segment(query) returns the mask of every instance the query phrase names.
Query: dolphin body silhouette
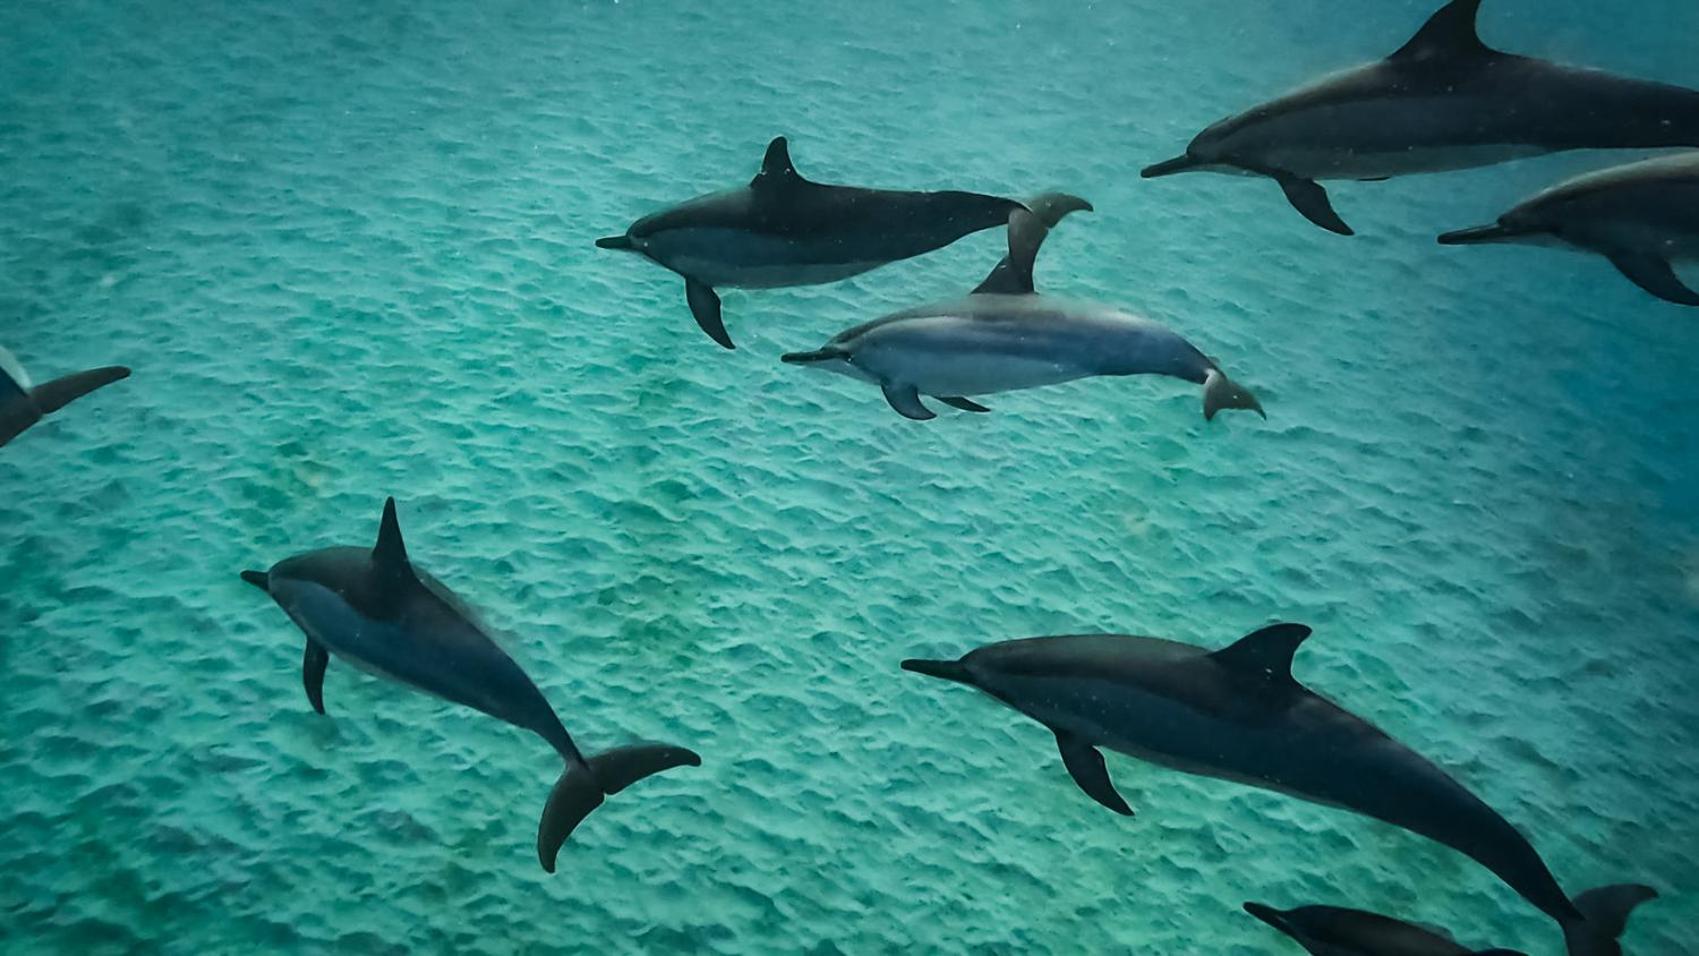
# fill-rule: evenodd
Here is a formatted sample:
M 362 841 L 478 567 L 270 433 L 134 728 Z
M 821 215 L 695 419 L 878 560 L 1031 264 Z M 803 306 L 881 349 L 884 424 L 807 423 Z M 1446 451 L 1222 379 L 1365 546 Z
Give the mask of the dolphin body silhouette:
M 1403 175 L 1463 169 L 1567 150 L 1699 146 L 1699 91 L 1495 51 L 1480 40 L 1476 25 L 1481 0 L 1454 0 L 1438 11 L 1407 44 L 1385 59 L 1332 75 L 1208 127 L 1192 141 L 1184 155 L 1146 168 L 1142 176 L 1152 178 L 1196 170 L 1271 177 L 1281 186 L 1289 202 L 1312 223 L 1337 234 L 1352 235 L 1318 180 L 1377 180 Z
M 1699 294 L 1677 277 L 1671 262 L 1699 262 L 1699 153 L 1689 153 L 1628 164 L 1580 176 L 1546 190 L 1505 213 L 1494 224 L 1443 234 L 1438 241 L 1445 245 L 1512 243 L 1565 246 L 1605 256 L 1624 276 L 1651 295 L 1676 304 L 1699 307 Z
M 972 686 L 1043 724 L 1054 733 L 1065 766 L 1082 791 L 1110 810 L 1130 817 L 1133 812 L 1112 784 L 1098 746 L 1184 772 L 1229 780 L 1360 813 L 1426 837 L 1474 858 L 1532 904 L 1560 923 L 1573 956 L 1613 956 L 1622 922 L 1592 918 L 1568 898 L 1528 840 L 1498 814 L 1439 768 L 1374 726 L 1300 684 L 1290 673 L 1294 654 L 1312 630 L 1302 624 L 1274 624 L 1217 651 L 1157 638 L 1110 635 L 1042 637 L 986 645 L 955 661 L 904 660 L 903 669 Z
M 761 169 L 747 186 L 700 197 L 636 220 L 623 235 L 598 239 L 597 247 L 636 252 L 685 278 L 687 302 L 701 330 L 725 349 L 736 348 L 724 326 L 717 287 L 776 288 L 830 283 L 942 248 L 974 232 L 1002 225 L 1021 204 L 1010 199 L 959 191 L 920 192 L 871 189 L 811 182 L 794 169 L 784 136 L 770 142 Z
M 410 562 L 401 534 L 393 497 L 385 503 L 377 544 L 371 549 L 339 546 L 290 557 L 266 571 L 243 571 L 240 577 L 269 594 L 307 636 L 302 677 L 310 704 L 323 715 L 323 681 L 330 653 L 373 674 L 477 710 L 543 737 L 568 765 L 549 796 L 538 828 L 538 855 L 544 870 L 553 873 L 558 851 L 573 829 L 607 797 L 650 775 L 679 766 L 700 764 L 700 757 L 685 748 L 661 744 L 640 744 L 617 748 L 587 757 L 579 750 L 532 679 L 481 629 L 468 608 L 440 582 Z
M 1086 377 L 1152 374 L 1173 377 L 1202 385 L 1204 416 L 1210 420 L 1224 407 L 1264 412 L 1254 395 L 1228 378 L 1218 365 L 1179 334 L 1158 323 L 1104 305 L 1054 299 L 1036 294 L 1032 273 L 1038 250 L 1052 226 L 1070 211 L 1091 207 L 1079 198 L 1054 194 L 1038 197 L 1009 217 L 1009 252 L 968 297 L 905 310 L 842 332 L 817 351 L 784 354 L 783 362 L 844 375 L 877 385 L 893 410 L 914 421 L 937 417 L 920 399 L 924 394 L 962 411 L 986 413 L 990 409 L 969 397 L 1060 383 Z

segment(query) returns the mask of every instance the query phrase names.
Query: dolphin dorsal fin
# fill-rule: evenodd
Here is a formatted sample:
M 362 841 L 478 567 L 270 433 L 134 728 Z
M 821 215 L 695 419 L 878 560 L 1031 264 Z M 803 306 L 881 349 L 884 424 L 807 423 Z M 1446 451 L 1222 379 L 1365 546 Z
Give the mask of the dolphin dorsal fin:
M 415 577 L 408 558 L 397 516 L 394 497 L 386 499 L 377 541 L 372 551 L 372 561 L 375 569 L 394 574 L 403 574 L 407 577 Z
M 1291 666 L 1295 652 L 1301 644 L 1313 631 L 1303 624 L 1281 623 L 1265 627 L 1246 635 L 1230 646 L 1214 652 L 1210 656 L 1223 665 L 1233 670 L 1248 674 L 1263 675 L 1280 681 L 1293 681 Z
M 1410 41 L 1390 56 L 1390 60 L 1427 60 L 1493 53 L 1479 37 L 1477 19 L 1482 0 L 1452 0 L 1431 17 Z
M 1009 254 L 999 262 L 981 283 L 973 290 L 973 294 L 1024 295 L 1035 294 L 1033 272 L 1036 256 L 1049 231 L 1045 224 L 1033 213 L 1025 209 L 1018 209 L 1010 215 L 1008 231 Z
M 786 137 L 780 136 L 773 139 L 767 148 L 761 169 L 749 184 L 752 189 L 765 189 L 802 183 L 806 182 L 795 169 L 788 151 L 788 143 Z

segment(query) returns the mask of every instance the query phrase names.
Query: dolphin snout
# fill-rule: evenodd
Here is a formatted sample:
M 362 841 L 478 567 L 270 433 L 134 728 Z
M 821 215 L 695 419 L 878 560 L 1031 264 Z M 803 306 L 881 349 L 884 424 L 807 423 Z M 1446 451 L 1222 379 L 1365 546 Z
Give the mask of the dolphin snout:
M 240 573 L 242 580 L 260 589 L 269 593 L 269 576 L 267 572 L 254 570 L 245 570 Z
M 1148 166 L 1142 170 L 1141 176 L 1146 179 L 1162 177 L 1188 171 L 1200 165 L 1197 161 L 1189 155 L 1183 155 Z
M 838 349 L 830 348 L 824 348 L 812 351 L 786 353 L 781 356 L 781 361 L 787 364 L 800 365 L 814 364 L 844 358 L 844 353 Z
M 1445 233 L 1438 237 L 1438 243 L 1442 245 L 1463 245 L 1487 243 L 1510 240 L 1523 233 L 1496 223 L 1491 225 L 1474 227 Z
M 598 248 L 632 251 L 636 248 L 634 243 L 629 235 L 621 235 L 599 238 L 595 243 Z
M 1283 914 L 1279 911 L 1266 905 L 1255 902 L 1245 902 L 1242 907 L 1246 912 L 1271 926 L 1284 932 L 1286 928 Z

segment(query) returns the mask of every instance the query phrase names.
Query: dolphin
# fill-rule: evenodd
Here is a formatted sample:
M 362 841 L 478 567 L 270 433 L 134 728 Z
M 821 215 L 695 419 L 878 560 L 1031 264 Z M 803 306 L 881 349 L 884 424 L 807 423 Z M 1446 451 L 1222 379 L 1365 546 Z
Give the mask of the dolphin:
M 637 252 L 685 278 L 686 298 L 696 322 L 709 337 L 726 349 L 735 349 L 723 323 L 716 287 L 777 288 L 831 283 L 945 247 L 971 233 L 1002 225 L 1021 204 L 1010 199 L 959 191 L 928 192 L 883 190 L 815 183 L 798 174 L 790 158 L 785 137 L 770 142 L 761 169 L 747 186 L 700 197 L 636 220 L 623 235 L 597 239 L 597 247 Z
M 1321 905 L 1305 906 L 1283 911 L 1255 902 L 1246 902 L 1245 911 L 1290 937 L 1314 956 L 1528 956 L 1522 952 L 1506 949 L 1471 950 L 1459 944 L 1443 930 L 1418 925 L 1365 911 Z
M 907 418 L 926 421 L 936 416 L 919 398 L 924 394 L 969 413 L 990 411 L 970 397 L 1053 384 L 1086 377 L 1159 374 L 1204 385 L 1204 417 L 1211 420 L 1223 407 L 1263 411 L 1253 394 L 1230 380 L 1216 363 L 1176 333 L 1162 325 L 1104 305 L 1070 302 L 1037 295 L 1033 282 L 1034 260 L 1048 230 L 1039 216 L 1022 207 L 1009 217 L 1009 253 L 968 297 L 899 312 L 842 332 L 817 351 L 784 354 L 781 360 L 878 384 L 891 408 Z M 1055 221 L 1077 205 L 1056 203 L 1042 209 Z
M 1688 153 L 1628 164 L 1574 178 L 1545 191 L 1511 209 L 1491 225 L 1451 232 L 1438 237 L 1442 245 L 1462 245 L 1501 242 L 1562 245 L 1604 255 L 1625 277 L 1653 296 L 1681 305 L 1699 306 L 1699 294 L 1676 276 L 1671 261 L 1699 261 L 1699 153 Z
M 1459 944 L 1445 931 L 1359 910 L 1321 905 L 1304 906 L 1284 911 L 1256 902 L 1244 903 L 1244 910 L 1295 940 L 1314 956 L 1527 956 L 1519 951 L 1504 949 L 1471 950 Z M 1616 926 L 1612 939 L 1620 934 L 1629 914 L 1639 904 L 1657 896 L 1648 886 L 1620 885 L 1583 892 L 1573 901 L 1591 922 Z M 1620 955 L 1620 947 L 1614 945 L 1607 952 Z
M 49 414 L 54 413 L 69 403 L 111 383 L 129 377 L 131 369 L 120 366 L 106 367 L 75 373 L 35 386 L 15 356 L 4 348 L 0 348 L 0 446 L 5 445 Z
M 371 549 L 338 546 L 289 557 L 267 571 L 243 570 L 242 579 L 268 593 L 306 635 L 302 680 L 313 710 L 325 714 L 322 687 L 330 653 L 373 674 L 475 709 L 544 738 L 566 762 L 566 769 L 550 793 L 541 818 L 537 841 L 538 857 L 546 872 L 554 872 L 557 852 L 575 827 L 607 797 L 646 777 L 675 767 L 700 765 L 700 757 L 686 748 L 661 744 L 638 744 L 611 749 L 588 758 L 579 750 L 536 685 L 485 632 L 466 605 L 436 579 L 410 562 L 400 530 L 393 497 L 385 503 L 376 545 Z
M 1471 168 L 1566 150 L 1699 146 L 1699 91 L 1562 65 L 1493 50 L 1480 40 L 1476 22 L 1481 0 L 1453 0 L 1437 12 L 1410 41 L 1386 59 L 1334 74 L 1208 127 L 1192 141 L 1184 155 L 1146 168 L 1142 176 L 1152 178 L 1196 170 L 1274 178 L 1295 208 L 1317 226 L 1346 236 L 1354 232 L 1336 212 L 1319 180 L 1380 180 L 1396 176 Z
M 1098 746 L 1181 771 L 1232 781 L 1363 814 L 1436 841 L 1475 859 L 1561 926 L 1574 956 L 1609 956 L 1622 922 L 1595 917 L 1571 902 L 1528 841 L 1502 817 L 1433 764 L 1367 722 L 1300 684 L 1290 673 L 1294 654 L 1312 630 L 1302 624 L 1280 623 L 1260 629 L 1217 651 L 1163 639 L 1117 635 L 1041 637 L 990 644 L 955 660 L 904 660 L 903 669 L 977 688 L 1047 727 L 1055 736 L 1065 768 L 1088 797 L 1127 817 L 1134 813 L 1112 784 Z

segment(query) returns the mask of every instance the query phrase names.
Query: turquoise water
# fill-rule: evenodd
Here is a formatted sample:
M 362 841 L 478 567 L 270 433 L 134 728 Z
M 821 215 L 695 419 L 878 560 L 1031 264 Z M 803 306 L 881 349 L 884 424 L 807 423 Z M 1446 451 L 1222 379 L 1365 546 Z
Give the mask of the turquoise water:
M 1045 729 L 971 692 L 898 671 L 896 662 L 1026 635 L 1110 629 L 1220 645 L 1273 618 L 1313 624 L 1297 677 L 1444 765 L 1528 834 L 1568 890 L 1642 880 L 1665 894 L 1636 913 L 1624 945 L 1633 956 L 1694 952 L 1699 795 L 1699 432 L 1699 320 L 1636 290 L 1600 260 L 1539 249 L 1440 249 L 1435 233 L 1484 221 L 1536 188 L 1620 157 L 1574 156 L 1331 190 L 1360 237 L 1342 240 L 1303 223 L 1271 183 L 1210 177 L 1139 180 L 1205 123 L 1325 70 L 1391 51 L 1430 13 L 1431 0 L 1155 3 L 727 3 L 13 4 L 0 8 L 0 337 L 40 378 L 121 361 L 137 371 L 0 451 L 0 948 L 10 952 L 982 952 L 1297 953 L 1238 905 L 1340 903 L 1447 926 L 1472 945 L 1559 951 L 1552 923 L 1463 856 L 1357 816 L 1109 757 L 1136 819 L 1116 818 L 1074 789 Z M 676 276 L 591 242 L 666 203 L 747 180 L 777 133 L 808 177 L 869 185 L 1084 194 L 1097 206 L 1056 231 L 1038 263 L 1042 290 L 1122 304 L 1174 325 L 1259 393 L 1271 416 L 1200 420 L 1197 389 L 1163 379 L 1099 380 L 989 398 L 995 414 L 903 421 L 866 385 L 780 365 L 777 356 L 894 309 L 965 292 L 1003 251 L 997 232 L 833 286 L 724 296 L 736 353 L 721 352 L 692 325 Z M 644 782 L 596 811 L 545 876 L 534 859 L 535 823 L 560 762 L 535 737 L 332 663 L 319 718 L 300 691 L 300 633 L 236 573 L 315 546 L 370 542 L 386 494 L 397 496 L 412 555 L 483 612 L 588 747 L 648 736 L 692 745 L 706 763 Z M 1491 1 L 1482 20 L 1487 40 L 1518 51 L 1695 85 L 1693 4 Z

